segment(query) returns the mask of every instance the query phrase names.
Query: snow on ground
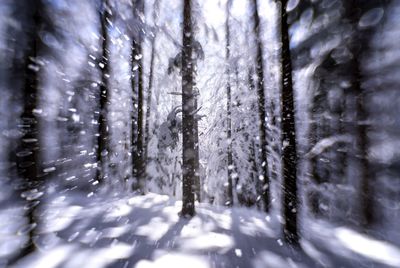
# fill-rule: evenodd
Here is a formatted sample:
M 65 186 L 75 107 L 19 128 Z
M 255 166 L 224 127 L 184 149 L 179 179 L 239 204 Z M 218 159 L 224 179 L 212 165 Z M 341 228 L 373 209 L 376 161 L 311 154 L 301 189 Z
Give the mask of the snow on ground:
M 42 221 L 38 230 L 40 234 L 36 241 L 39 251 L 18 262 L 15 267 L 36 267 L 40 268 L 71 267 L 135 267 L 139 268 L 158 267 L 188 267 L 192 268 L 231 267 L 348 267 L 400 267 L 400 248 L 382 241 L 378 241 L 347 228 L 332 226 L 320 221 L 303 223 L 303 231 L 307 240 L 303 239 L 301 243 L 301 250 L 286 245 L 281 237 L 280 221 L 278 216 L 267 216 L 263 213 L 252 209 L 216 207 L 206 204 L 197 204 L 196 216 L 188 220 L 178 216 L 182 203 L 166 196 L 151 193 L 143 196 L 127 197 L 116 196 L 111 198 L 59 196 L 51 199 L 40 217 Z M 14 239 L 18 239 L 16 233 Z

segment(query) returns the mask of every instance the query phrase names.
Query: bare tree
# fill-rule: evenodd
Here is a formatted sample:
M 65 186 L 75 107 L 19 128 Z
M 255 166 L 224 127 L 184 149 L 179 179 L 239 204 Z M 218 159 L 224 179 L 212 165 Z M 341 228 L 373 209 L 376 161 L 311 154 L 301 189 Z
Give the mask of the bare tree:
M 148 152 L 149 148 L 148 147 L 150 131 L 150 120 L 152 100 L 153 77 L 154 75 L 154 67 L 156 48 L 156 41 L 158 29 L 157 22 L 156 23 L 157 18 L 157 14 L 160 4 L 160 0 L 156 0 L 154 6 L 153 14 L 154 28 L 153 35 L 151 41 L 151 52 L 150 65 L 147 95 L 146 104 L 145 130 L 144 131 L 144 143 L 143 147 L 144 153 L 143 159 L 145 167 L 148 163 Z
M 105 159 L 109 152 L 108 138 L 109 134 L 108 132 L 107 107 L 109 99 L 109 79 L 110 75 L 109 56 L 110 58 L 109 42 L 110 42 L 108 33 L 107 24 L 109 24 L 111 20 L 111 13 L 110 6 L 108 0 L 102 0 L 101 4 L 102 4 L 100 12 L 101 33 L 102 45 L 102 56 L 99 65 L 101 69 L 100 99 L 100 107 L 98 123 L 99 129 L 98 128 L 97 149 L 96 159 L 97 161 L 97 172 L 96 176 L 98 181 L 103 181 L 105 174 Z
M 231 72 L 230 67 L 230 29 L 229 22 L 230 12 L 230 8 L 232 1 L 228 0 L 226 4 L 226 22 L 225 26 L 226 36 L 226 76 L 227 82 L 226 86 L 227 102 L 227 130 L 226 128 L 227 136 L 227 155 L 228 191 L 228 200 L 226 203 L 228 206 L 232 206 L 234 201 L 233 198 L 233 186 L 232 179 L 233 169 L 232 144 L 232 129 L 231 108 L 232 104 L 231 97 L 231 89 L 230 76 Z
M 183 40 L 182 57 L 182 123 L 183 145 L 183 175 L 182 202 L 183 200 L 181 215 L 184 216 L 192 216 L 195 214 L 194 199 L 194 183 L 198 178 L 198 143 L 198 137 L 195 137 L 198 133 L 196 120 L 195 117 L 197 110 L 196 96 L 194 86 L 194 69 L 195 61 L 193 58 L 193 32 L 192 9 L 192 0 L 184 0 L 183 17 L 183 31 L 182 36 Z
M 26 202 L 25 209 L 25 215 L 27 219 L 27 230 L 28 240 L 17 257 L 9 262 L 12 263 L 36 250 L 36 247 L 34 242 L 40 219 L 37 214 L 39 206 L 45 192 L 46 169 L 43 163 L 44 144 L 43 137 L 40 133 L 40 116 L 41 110 L 39 104 L 42 71 L 45 65 L 45 61 L 44 57 L 52 51 L 48 44 L 44 43 L 41 36 L 44 32 L 53 34 L 56 38 L 60 37 L 57 32 L 49 17 L 46 4 L 41 0 L 35 0 L 31 1 L 21 1 L 21 3 L 15 3 L 15 11 L 21 22 L 20 39 L 15 41 L 13 60 L 13 66 L 11 70 L 10 82 L 17 88 L 17 94 L 21 93 L 23 107 L 18 126 L 21 134 L 13 159 L 16 159 L 18 176 L 22 179 L 20 187 L 18 187 L 19 196 L 23 198 Z
M 143 120 L 144 115 L 143 112 L 144 103 L 143 86 L 143 54 L 142 50 L 143 34 L 139 29 L 133 39 L 132 44 L 132 51 L 131 55 L 132 65 L 132 74 L 131 79 L 133 99 L 133 109 L 137 108 L 137 117 L 132 116 L 132 161 L 134 182 L 133 185 L 133 190 L 139 190 L 143 191 L 144 184 L 143 179 L 145 165 L 144 167 L 143 139 L 144 141 Z M 143 21 L 144 13 L 144 0 L 133 0 L 134 14 L 133 14 L 138 24 L 142 26 L 144 25 Z
M 284 235 L 287 242 L 293 244 L 298 244 L 299 239 L 297 223 L 298 207 L 297 180 L 297 161 L 296 138 L 293 85 L 292 78 L 292 70 L 291 55 L 289 43 L 289 27 L 287 21 L 287 14 L 286 10 L 287 0 L 281 0 L 279 5 L 281 22 L 281 40 L 282 44 L 281 57 L 281 104 L 282 149 L 282 166 L 283 188 L 283 204 L 285 224 L 284 225 Z
M 268 171 L 267 149 L 266 126 L 266 117 L 265 100 L 264 83 L 264 79 L 263 46 L 261 38 L 261 32 L 260 19 L 258 11 L 258 0 L 253 0 L 253 4 L 254 12 L 253 16 L 254 22 L 254 31 L 256 38 L 256 43 L 257 49 L 256 60 L 257 90 L 258 104 L 259 124 L 260 139 L 261 155 L 261 159 L 262 173 L 260 177 L 263 181 L 263 188 L 262 195 L 264 203 L 264 208 L 267 213 L 270 209 L 270 181 Z

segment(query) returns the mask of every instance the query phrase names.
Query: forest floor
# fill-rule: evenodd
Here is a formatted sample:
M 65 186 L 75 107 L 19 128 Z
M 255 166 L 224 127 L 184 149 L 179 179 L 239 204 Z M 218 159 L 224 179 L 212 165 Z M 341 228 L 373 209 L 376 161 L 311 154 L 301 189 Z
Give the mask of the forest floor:
M 308 235 L 302 239 L 300 248 L 293 248 L 286 244 L 282 238 L 278 216 L 267 216 L 263 213 L 254 209 L 217 207 L 206 204 L 196 204 L 196 216 L 190 219 L 180 218 L 178 214 L 181 208 L 181 202 L 166 196 L 151 193 L 143 196 L 120 196 L 108 198 L 77 196 L 56 196 L 48 201 L 40 216 L 41 222 L 38 227 L 39 237 L 36 241 L 39 250 L 18 262 L 14 267 L 38 267 L 42 268 L 63 267 L 135 267 L 139 268 L 154 267 L 188 267 L 193 268 L 218 267 L 283 267 L 400 267 L 400 248 L 383 241 L 378 241 L 347 228 L 329 225 L 323 222 L 310 221 L 302 225 L 302 231 Z M 9 242 L 11 233 L 19 233 L 11 228 L 8 235 Z M 21 216 L 16 213 L 14 219 Z M 12 227 L 18 229 L 17 223 Z

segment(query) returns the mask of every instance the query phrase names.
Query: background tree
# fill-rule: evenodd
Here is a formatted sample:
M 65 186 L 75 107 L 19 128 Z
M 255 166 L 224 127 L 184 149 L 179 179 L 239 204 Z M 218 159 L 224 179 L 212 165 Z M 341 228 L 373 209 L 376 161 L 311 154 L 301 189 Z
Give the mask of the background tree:
M 256 44 L 257 48 L 256 55 L 256 71 L 257 81 L 256 85 L 257 89 L 257 99 L 258 105 L 259 119 L 260 145 L 261 161 L 262 171 L 259 177 L 262 178 L 263 183 L 263 187 L 262 196 L 264 203 L 264 208 L 266 212 L 269 212 L 271 204 L 270 203 L 270 183 L 268 171 L 267 147 L 266 126 L 266 116 L 264 84 L 264 67 L 263 46 L 261 36 L 261 30 L 260 19 L 258 11 L 258 0 L 253 0 L 253 6 L 254 12 L 253 16 L 254 22 L 254 33 L 256 37 Z
M 227 205 L 232 206 L 234 202 L 233 197 L 233 187 L 232 176 L 234 168 L 233 162 L 232 151 L 232 130 L 231 107 L 231 87 L 230 78 L 231 72 L 230 67 L 231 63 L 230 58 L 230 31 L 229 22 L 231 1 L 227 1 L 226 6 L 226 20 L 225 24 L 226 32 L 226 75 L 227 83 L 226 81 L 227 115 L 226 119 L 227 123 L 227 131 L 226 129 L 227 135 L 227 167 L 228 173 L 227 171 L 228 179 L 228 198 Z
M 98 122 L 99 126 L 97 140 L 98 144 L 97 153 L 97 174 L 96 176 L 98 181 L 104 181 L 106 174 L 106 168 L 105 166 L 106 158 L 109 153 L 109 148 L 108 139 L 109 133 L 107 115 L 108 117 L 107 108 L 109 100 L 109 86 L 110 68 L 109 63 L 110 57 L 109 38 L 108 29 L 107 25 L 111 23 L 111 8 L 109 4 L 108 0 L 103 0 L 101 3 L 100 19 L 101 27 L 102 50 L 102 54 L 99 66 L 101 69 L 100 100 L 99 117 Z
M 148 155 L 150 136 L 150 119 L 152 102 L 152 98 L 154 74 L 154 65 L 156 53 L 156 42 L 157 36 L 159 29 L 157 23 L 157 17 L 159 12 L 160 0 L 156 0 L 154 4 L 152 16 L 154 25 L 151 40 L 151 52 L 149 76 L 148 81 L 148 85 L 146 105 L 145 130 L 144 128 L 144 146 L 143 144 L 144 156 L 143 155 L 145 167 L 147 167 L 148 161 Z

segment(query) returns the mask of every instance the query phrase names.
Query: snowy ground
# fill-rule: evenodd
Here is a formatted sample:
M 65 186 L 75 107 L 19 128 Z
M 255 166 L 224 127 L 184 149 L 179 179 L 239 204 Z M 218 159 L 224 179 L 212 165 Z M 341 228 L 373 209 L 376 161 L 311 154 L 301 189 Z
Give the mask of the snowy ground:
M 323 222 L 315 223 L 303 223 L 303 232 L 307 240 L 302 240 L 302 250 L 292 248 L 286 245 L 281 237 L 279 217 L 269 217 L 262 213 L 252 209 L 216 207 L 205 204 L 197 204 L 197 215 L 191 219 L 184 219 L 177 216 L 182 203 L 164 195 L 148 194 L 144 196 L 103 198 L 59 196 L 51 200 L 41 216 L 40 235 L 36 242 L 40 251 L 20 261 L 15 267 L 38 267 L 42 268 L 63 267 L 135 267 L 139 268 L 156 267 L 188 267 L 192 268 L 221 267 L 378 267 L 400 267 L 400 248 L 393 245 L 364 236 L 347 228 L 330 226 Z M 2 232 L 0 253 L 5 254 L 13 244 L 17 245 L 21 235 L 19 222 L 9 225 L 13 221 L 12 217 L 0 224 Z M 13 220 L 21 218 L 16 212 Z

